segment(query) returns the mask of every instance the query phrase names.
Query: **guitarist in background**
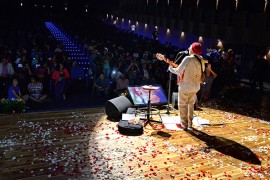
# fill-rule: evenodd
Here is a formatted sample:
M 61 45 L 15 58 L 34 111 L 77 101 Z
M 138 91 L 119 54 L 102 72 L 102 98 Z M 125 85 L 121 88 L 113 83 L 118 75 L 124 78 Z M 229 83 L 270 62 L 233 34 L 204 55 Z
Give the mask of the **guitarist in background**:
M 189 48 L 189 55 L 185 57 L 179 65 L 180 66 L 176 67 L 171 64 L 170 63 L 169 70 L 169 71 L 177 75 L 178 79 L 177 78 L 178 90 L 178 108 L 180 111 L 180 124 L 176 124 L 178 127 L 184 130 L 192 130 L 192 123 L 194 111 L 194 105 L 196 101 L 196 93 L 199 91 L 202 78 L 202 70 L 203 72 L 201 60 L 199 56 L 202 52 L 202 46 L 199 42 L 194 42 Z

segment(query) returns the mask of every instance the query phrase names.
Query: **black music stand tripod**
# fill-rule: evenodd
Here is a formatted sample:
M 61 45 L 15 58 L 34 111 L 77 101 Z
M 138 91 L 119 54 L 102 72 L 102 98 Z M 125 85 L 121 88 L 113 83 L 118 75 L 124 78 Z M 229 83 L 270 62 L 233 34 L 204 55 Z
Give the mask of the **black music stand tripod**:
M 161 116 L 159 110 L 155 108 L 151 108 L 151 92 L 152 90 L 156 90 L 160 87 L 157 87 L 149 85 L 150 86 L 142 86 L 143 88 L 144 89 L 149 91 L 148 98 L 147 110 L 146 114 L 146 118 L 139 118 L 142 120 L 146 120 L 146 122 L 144 124 L 145 127 L 149 122 L 153 122 L 162 123 L 162 121 L 160 121 L 155 120 L 151 119 L 150 115 L 154 115 L 158 114 L 160 118 L 160 120 L 161 120 Z M 153 111 L 156 111 L 154 114 Z

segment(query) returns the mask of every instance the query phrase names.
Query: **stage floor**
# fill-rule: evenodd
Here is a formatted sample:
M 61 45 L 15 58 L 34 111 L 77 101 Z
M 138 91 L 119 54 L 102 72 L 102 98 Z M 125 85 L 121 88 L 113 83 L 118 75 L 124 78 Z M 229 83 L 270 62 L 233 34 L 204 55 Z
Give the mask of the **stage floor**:
M 103 108 L 90 108 L 73 110 L 27 113 L 19 115 L 0 116 L 0 179 L 45 179 L 49 178 L 60 179 L 180 179 L 270 179 L 270 173 L 270 133 L 270 123 L 256 117 L 252 117 L 227 111 L 203 107 L 201 111 L 194 111 L 199 117 L 209 120 L 209 124 L 202 127 L 196 126 L 193 131 L 168 130 L 160 123 L 150 123 L 144 129 L 144 134 L 140 136 L 126 136 L 119 134 L 117 126 L 118 121 L 108 120 Z M 163 112 L 167 110 L 161 110 L 161 116 L 177 116 L 178 111 L 170 111 L 169 115 Z

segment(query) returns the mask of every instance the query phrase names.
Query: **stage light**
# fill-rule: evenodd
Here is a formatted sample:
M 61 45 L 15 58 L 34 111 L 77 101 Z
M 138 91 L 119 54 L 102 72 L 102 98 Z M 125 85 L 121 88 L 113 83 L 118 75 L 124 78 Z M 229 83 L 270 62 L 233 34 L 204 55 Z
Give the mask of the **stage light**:
M 109 17 L 108 13 L 107 16 L 106 14 L 107 18 Z
M 86 3 L 85 7 L 85 11 L 87 14 L 88 10 L 88 5 Z
M 122 24 L 124 22 L 124 18 L 122 18 Z
M 219 0 L 216 0 L 216 11 L 218 8 Z
M 158 4 L 158 0 L 156 0 L 156 4 Z
M 117 22 L 118 21 L 118 17 L 116 17 Z
M 238 2 L 240 1 L 236 0 L 235 1 L 235 10 L 237 10 L 238 6 Z
M 168 36 L 169 33 L 170 35 L 170 29 L 168 27 L 166 32 Z
M 265 59 L 269 61 L 270 59 L 270 49 L 268 49 L 268 51 L 266 55 Z
M 113 15 L 111 15 L 111 19 L 113 19 Z
M 268 0 L 265 0 L 264 11 L 265 13 L 268 5 Z
M 221 40 L 219 38 L 218 41 L 217 47 L 220 47 L 218 48 L 223 49 L 223 44 Z
M 21 4 L 21 8 L 23 6 L 23 2 L 21 0 L 20 6 Z
M 203 39 L 201 35 L 198 40 L 200 43 L 203 43 Z
M 136 26 L 140 25 L 139 24 L 137 20 L 136 22 Z
M 184 0 L 181 0 L 180 3 L 180 7 L 182 7 L 183 1 Z
M 199 0 L 197 0 L 197 9 L 199 5 Z
M 167 4 L 169 5 L 170 4 L 170 0 L 167 0 Z
M 185 33 L 183 32 L 182 31 L 180 36 L 182 40 L 183 39 L 185 38 Z
M 65 11 L 69 10 L 68 9 L 68 6 L 67 8 L 68 4 L 66 2 L 65 4 Z
M 146 22 L 144 27 L 147 28 L 148 26 Z
M 149 0 L 146 0 L 147 5 L 148 7 Z
M 131 20 L 128 20 L 129 25 L 131 22 Z

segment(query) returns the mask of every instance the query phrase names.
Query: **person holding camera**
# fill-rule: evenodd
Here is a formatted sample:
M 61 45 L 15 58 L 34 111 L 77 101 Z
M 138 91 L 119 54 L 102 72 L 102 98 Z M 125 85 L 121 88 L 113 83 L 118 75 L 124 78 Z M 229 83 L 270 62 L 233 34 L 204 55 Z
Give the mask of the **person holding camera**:
M 132 62 L 128 68 L 127 68 L 126 72 L 129 82 L 130 85 L 137 85 L 138 83 L 138 77 L 140 70 L 138 64 L 136 62 Z

